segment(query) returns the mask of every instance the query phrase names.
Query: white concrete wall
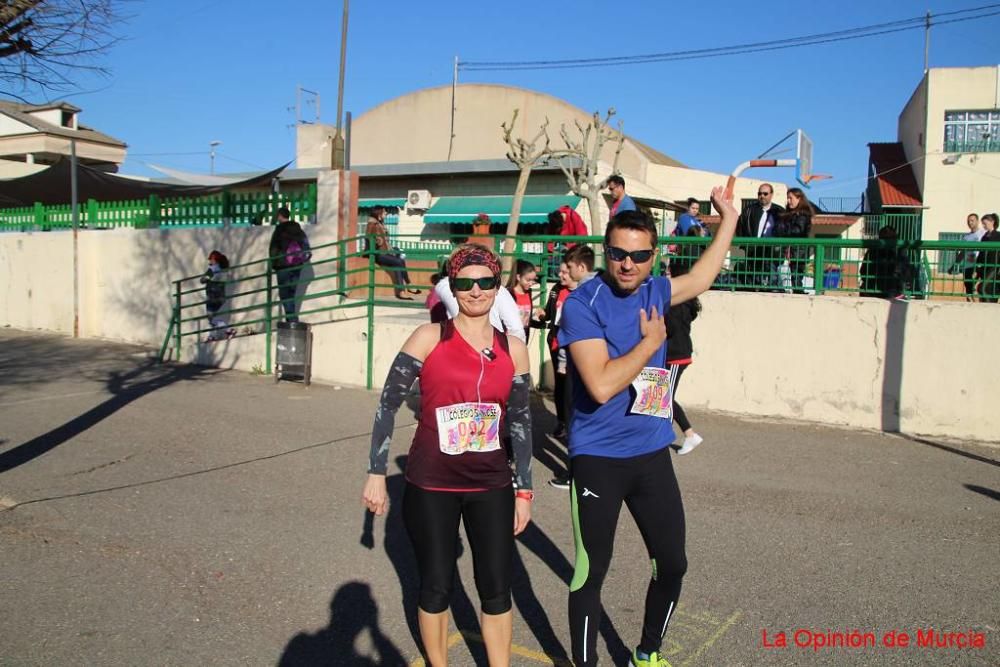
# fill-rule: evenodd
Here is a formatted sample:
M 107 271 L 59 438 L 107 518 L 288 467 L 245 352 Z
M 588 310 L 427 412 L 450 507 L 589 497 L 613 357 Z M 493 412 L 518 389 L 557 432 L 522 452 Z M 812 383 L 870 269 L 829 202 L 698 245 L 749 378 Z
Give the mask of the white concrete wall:
M 1000 442 L 1000 414 L 995 408 L 996 377 L 1000 377 L 1000 360 L 990 355 L 974 355 L 969 352 L 971 342 L 997 329 L 1000 313 L 992 304 L 922 301 L 900 302 L 851 297 L 711 292 L 702 297 L 703 313 L 693 324 L 695 363 L 684 375 L 680 396 L 683 405 L 746 414 L 800 419 L 825 423 Z M 970 332 L 981 332 L 982 336 L 970 338 Z
M 207 255 L 216 248 L 227 255 L 233 265 L 266 257 L 273 226 L 226 228 L 80 230 L 78 243 L 79 289 L 79 327 L 82 336 L 159 345 L 167 332 L 173 305 L 173 281 L 183 277 L 202 275 L 207 268 Z M 0 234 L 0 323 L 19 328 L 73 332 L 73 234 L 68 231 Z M 317 225 L 303 225 L 314 248 L 338 239 L 338 211 L 350 207 L 349 187 L 342 191 L 339 172 L 322 172 L 318 184 Z M 185 304 L 204 300 L 201 286 L 196 279 L 182 288 L 199 290 L 183 299 Z M 263 264 L 230 271 L 230 280 L 263 272 Z M 231 307 L 245 307 L 259 302 L 261 295 L 231 298 Z M 320 276 L 336 271 L 333 263 L 311 266 L 309 270 Z M 316 281 L 311 287 L 314 293 L 333 289 L 332 281 Z M 265 286 L 264 278 L 239 285 L 240 292 Z M 336 302 L 334 297 L 307 302 L 313 309 Z M 198 317 L 204 314 L 200 308 L 185 311 L 184 317 Z M 326 259 L 334 256 L 333 249 L 316 251 Z
M 895 302 L 851 297 L 712 292 L 703 296 L 704 311 L 694 324 L 695 362 L 684 378 L 680 398 L 685 405 L 748 415 L 796 419 L 925 435 L 1000 441 L 1000 415 L 994 404 L 996 378 L 1000 376 L 1000 359 L 987 354 L 972 355 L 969 350 L 976 340 L 988 340 L 1000 320 L 996 305 L 955 302 Z M 171 304 L 171 278 L 203 272 L 207 253 L 214 247 L 227 252 L 233 260 L 264 256 L 271 228 L 248 229 L 141 230 L 87 231 L 80 234 L 81 332 L 88 336 L 160 345 L 166 332 Z M 72 331 L 72 237 L 71 233 L 0 233 L 0 325 L 63 332 Z M 320 382 L 365 385 L 367 324 L 363 309 L 304 318 L 315 324 L 314 376 Z M 184 346 L 184 359 L 249 371 L 265 364 L 264 336 L 252 336 L 221 343 Z M 394 309 L 376 313 L 373 380 L 380 384 L 404 339 L 424 318 L 422 311 L 406 314 Z M 314 246 L 335 237 L 336 224 L 324 226 L 329 207 L 351 199 L 331 177 L 320 183 L 321 223 L 309 229 Z M 540 372 L 537 336 L 530 346 L 536 378 Z M 324 304 L 340 303 L 332 296 Z

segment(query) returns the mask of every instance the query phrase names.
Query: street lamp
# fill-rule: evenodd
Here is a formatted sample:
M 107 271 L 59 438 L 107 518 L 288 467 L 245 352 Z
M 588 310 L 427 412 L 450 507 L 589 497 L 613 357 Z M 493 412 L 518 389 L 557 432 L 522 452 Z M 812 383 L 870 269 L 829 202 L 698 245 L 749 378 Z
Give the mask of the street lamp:
M 214 140 L 209 142 L 210 148 L 210 174 L 214 175 L 214 165 L 216 153 L 216 147 L 222 144 L 222 142 L 218 140 Z

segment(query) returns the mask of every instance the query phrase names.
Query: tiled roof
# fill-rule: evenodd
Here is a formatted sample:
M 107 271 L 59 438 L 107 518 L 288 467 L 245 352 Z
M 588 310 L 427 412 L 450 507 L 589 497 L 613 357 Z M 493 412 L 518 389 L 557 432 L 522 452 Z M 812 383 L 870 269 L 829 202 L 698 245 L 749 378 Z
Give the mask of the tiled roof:
M 125 142 L 80 124 L 76 130 L 64 127 L 50 123 L 27 112 L 49 109 L 61 109 L 73 112 L 79 112 L 78 108 L 66 103 L 55 103 L 48 105 L 35 105 L 23 104 L 7 101 L 0 101 L 0 112 L 16 120 L 33 128 L 39 132 L 69 138 L 111 145 L 126 148 Z
M 886 207 L 922 207 L 922 199 L 913 170 L 907 159 L 901 143 L 869 143 L 870 159 L 876 173 L 882 205 Z

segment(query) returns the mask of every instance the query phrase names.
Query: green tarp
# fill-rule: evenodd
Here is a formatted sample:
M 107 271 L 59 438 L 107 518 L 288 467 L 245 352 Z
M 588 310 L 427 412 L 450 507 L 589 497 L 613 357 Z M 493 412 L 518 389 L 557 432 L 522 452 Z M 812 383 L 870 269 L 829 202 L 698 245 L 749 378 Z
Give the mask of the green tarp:
M 467 197 L 441 197 L 424 215 L 424 224 L 471 224 L 481 212 L 487 214 L 493 223 L 508 223 L 513 196 L 469 196 Z M 566 205 L 575 209 L 581 198 L 573 195 L 527 195 L 523 198 L 519 224 L 546 224 L 548 213 Z

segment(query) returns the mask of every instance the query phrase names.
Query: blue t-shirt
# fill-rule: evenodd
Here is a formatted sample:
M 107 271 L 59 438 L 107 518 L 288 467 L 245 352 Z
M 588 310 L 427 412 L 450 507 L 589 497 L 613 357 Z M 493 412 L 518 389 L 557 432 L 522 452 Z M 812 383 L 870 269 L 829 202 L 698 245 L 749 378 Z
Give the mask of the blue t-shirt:
M 584 283 L 573 292 L 563 305 L 558 341 L 561 347 L 583 340 L 600 339 L 606 340 L 609 358 L 614 359 L 627 354 L 641 341 L 639 311 L 644 308 L 648 316 L 654 305 L 661 317 L 665 316 L 670 304 L 671 290 L 669 279 L 662 277 L 650 277 L 633 293 L 627 296 L 617 295 L 601 276 Z M 573 410 L 569 433 L 569 456 L 592 455 L 616 458 L 634 457 L 662 449 L 673 442 L 674 434 L 671 420 L 629 412 L 636 393 L 630 385 L 602 405 L 592 399 L 576 370 L 571 364 L 573 399 Z M 666 341 L 647 362 L 647 366 L 666 368 Z
M 701 222 L 697 217 L 688 213 L 684 213 L 679 217 L 677 226 L 675 230 L 675 235 L 681 236 L 685 236 L 691 228 L 693 226 L 697 226 L 701 227 L 703 226 Z

